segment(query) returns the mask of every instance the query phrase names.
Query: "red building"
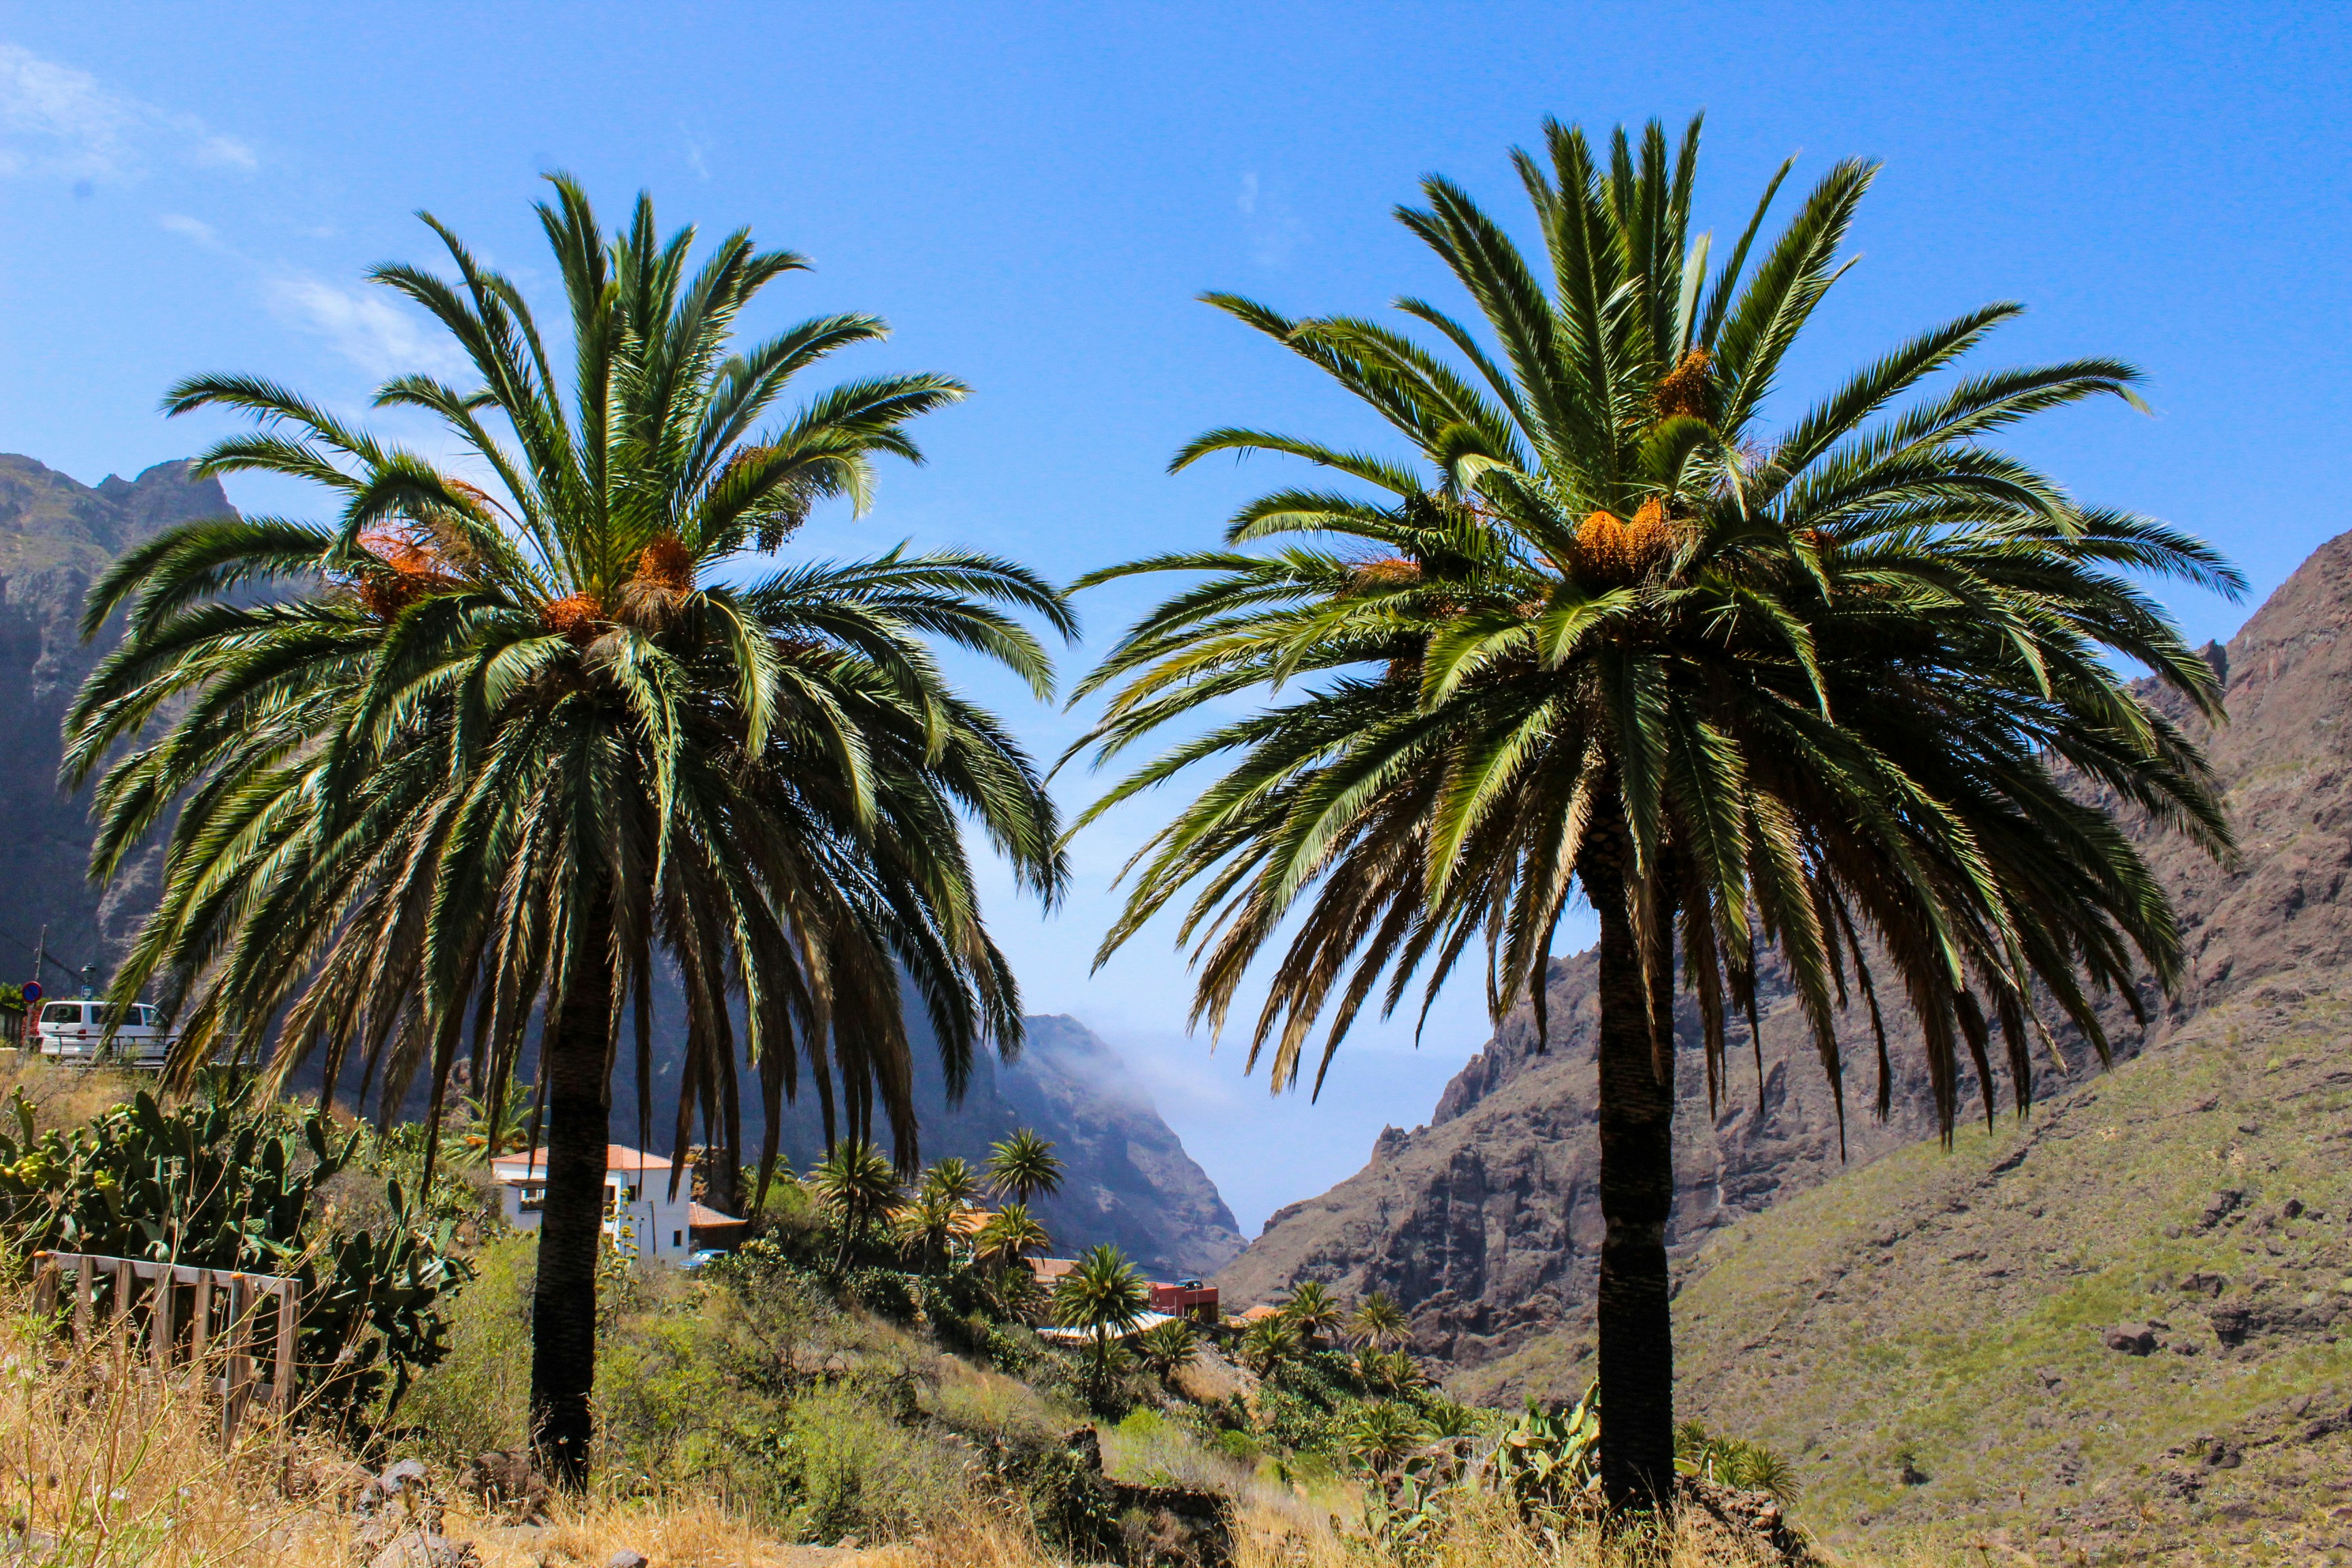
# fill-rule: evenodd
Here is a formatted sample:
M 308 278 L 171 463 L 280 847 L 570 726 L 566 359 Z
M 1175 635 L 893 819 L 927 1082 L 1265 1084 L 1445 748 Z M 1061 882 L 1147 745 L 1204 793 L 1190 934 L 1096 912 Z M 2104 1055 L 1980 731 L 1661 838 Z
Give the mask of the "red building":
M 1218 1321 L 1219 1292 L 1216 1287 L 1192 1279 L 1175 1283 L 1152 1282 L 1150 1286 L 1150 1306 L 1152 1310 L 1178 1317 L 1187 1317 L 1213 1325 Z

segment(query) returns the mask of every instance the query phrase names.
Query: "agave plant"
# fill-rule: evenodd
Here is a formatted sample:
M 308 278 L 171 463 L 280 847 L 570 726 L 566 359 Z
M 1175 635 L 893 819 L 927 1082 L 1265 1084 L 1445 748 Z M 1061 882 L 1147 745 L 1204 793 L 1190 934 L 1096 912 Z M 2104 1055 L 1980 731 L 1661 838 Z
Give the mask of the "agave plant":
M 1600 1390 L 1597 1383 L 1575 1404 L 1546 1408 L 1530 1397 L 1523 1415 L 1507 1430 L 1483 1467 L 1483 1479 L 1525 1517 L 1560 1512 L 1579 1503 L 1598 1500 L 1602 1493 L 1600 1449 L 1602 1430 Z

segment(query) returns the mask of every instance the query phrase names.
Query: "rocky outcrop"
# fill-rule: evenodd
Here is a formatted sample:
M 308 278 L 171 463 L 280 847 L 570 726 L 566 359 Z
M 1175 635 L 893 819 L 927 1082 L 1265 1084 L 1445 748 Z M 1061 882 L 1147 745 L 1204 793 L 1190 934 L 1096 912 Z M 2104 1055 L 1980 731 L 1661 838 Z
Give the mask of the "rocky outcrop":
M 0 775 L 0 824 L 5 824 L 12 886 L 6 910 L 0 912 L 0 974 L 29 979 L 34 942 L 46 923 L 51 953 L 71 969 L 116 958 L 154 897 L 153 856 L 101 896 L 86 877 L 90 839 L 87 795 L 69 798 L 58 788 L 62 721 L 79 685 L 116 637 L 110 633 L 84 645 L 77 628 L 89 584 L 121 551 L 174 523 L 228 513 L 230 505 L 216 480 L 194 479 L 185 461 L 159 464 L 130 480 L 111 476 L 91 489 L 26 457 L 0 454 L 0 732 L 7 738 Z M 42 980 L 53 992 L 71 981 L 54 968 Z
M 1554 963 L 1548 987 L 1552 1041 L 1539 1051 L 1528 1011 L 1514 1014 L 1446 1089 L 1427 1127 L 1382 1132 L 1364 1170 L 1322 1196 L 1283 1209 L 1220 1279 L 1236 1304 L 1269 1299 L 1303 1279 L 1325 1279 L 1349 1294 L 1385 1289 L 1412 1312 L 1420 1351 L 1461 1369 L 1490 1362 L 1544 1331 L 1588 1324 L 1601 1227 L 1595 1190 L 1593 963 L 1590 953 Z M 2224 868 L 2180 837 L 2144 833 L 2151 865 L 2176 903 L 2190 965 L 2178 997 L 2156 998 L 2145 1035 L 2117 1005 L 2109 1022 L 2117 1056 L 2127 1058 L 2232 996 L 2333 986 L 2352 958 L 2352 534 L 2320 549 L 2210 661 L 2225 677 L 2230 722 L 2205 739 L 2227 787 L 2242 857 Z M 1934 1131 L 1911 1026 L 1890 1009 L 1894 1112 L 1883 1124 L 1866 1111 L 1875 1091 L 1866 1018 L 1852 1016 L 1841 1031 L 1852 1073 L 1841 1140 L 1838 1096 L 1785 995 L 1763 1016 L 1760 1044 L 1709 1098 L 1691 1011 L 1679 1016 L 1677 1199 L 1668 1237 L 1683 1262 L 1723 1226 Z M 2098 1070 L 2091 1051 L 2062 1037 L 2065 1057 L 2038 1066 L 2036 1093 L 2056 1095 Z M 2149 690 L 2149 699 L 2179 713 L 2179 700 Z M 1964 1093 L 1980 1089 L 1963 1069 Z

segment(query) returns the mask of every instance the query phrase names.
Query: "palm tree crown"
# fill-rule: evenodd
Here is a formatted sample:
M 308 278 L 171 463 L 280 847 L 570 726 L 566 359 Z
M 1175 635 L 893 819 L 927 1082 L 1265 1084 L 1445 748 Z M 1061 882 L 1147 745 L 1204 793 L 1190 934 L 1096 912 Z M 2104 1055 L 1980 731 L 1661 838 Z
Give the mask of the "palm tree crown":
M 935 1163 L 925 1171 L 920 1188 L 926 1193 L 935 1193 L 958 1205 L 967 1205 L 980 1194 L 982 1183 L 968 1162 L 958 1156 L 949 1156 Z
M 1020 1129 L 992 1146 L 987 1167 L 992 1186 L 1024 1204 L 1040 1195 L 1050 1195 L 1059 1190 L 1065 1167 L 1054 1152 L 1054 1145 L 1031 1129 Z
M 1291 318 L 1233 295 L 1209 300 L 1325 371 L 1405 439 L 1406 459 L 1245 427 L 1207 432 L 1175 460 L 1260 450 L 1304 458 L 1360 489 L 1282 489 L 1243 506 L 1220 549 L 1171 552 L 1096 574 L 1206 573 L 1136 624 L 1083 688 L 1109 694 L 1092 742 L 1106 760 L 1206 705 L 1278 688 L 1274 705 L 1213 727 L 1129 774 L 1087 816 L 1221 758 L 1227 770 L 1146 847 L 1105 955 L 1191 888 L 1181 930 L 1199 965 L 1194 1016 L 1220 1028 L 1253 961 L 1281 942 L 1250 1054 L 1270 1047 L 1276 1087 L 1296 1080 L 1310 1031 L 1328 1019 L 1317 1083 L 1364 1005 L 1392 1009 L 1423 973 L 1423 1009 L 1472 943 L 1483 945 L 1494 1011 L 1528 1000 L 1540 1026 L 1553 933 L 1578 894 L 1601 924 L 1604 1448 L 1613 1498 L 1664 1494 L 1672 1427 L 1663 1227 L 1671 1201 L 1672 1007 L 1677 981 L 1695 997 L 1713 1091 L 1736 1016 L 1754 1039 L 1759 950 L 1777 947 L 1842 1107 L 1838 1012 L 1858 997 L 1876 1026 L 1885 981 L 1917 1016 L 1937 1105 L 1948 1131 L 1967 1058 L 1990 1114 L 1996 1036 L 2021 1104 L 2044 1007 L 2105 1052 L 2096 997 L 2178 976 L 2180 944 L 2162 891 L 2096 795 L 2226 853 L 2229 837 L 2206 765 L 2185 734 L 2124 685 L 2135 665 L 2218 719 L 2214 677 L 2126 573 L 2236 590 L 2238 576 L 2202 544 L 2148 519 L 2086 505 L 1987 440 L 2020 418 L 2092 396 L 2131 398 L 2131 367 L 2092 358 L 1927 385 L 2019 310 L 1989 305 L 1909 340 L 1777 426 L 1765 415 L 1787 355 L 1843 268 L 1840 250 L 1873 167 L 1833 167 L 1750 268 L 1779 175 L 1719 266 L 1691 223 L 1698 124 L 1675 150 L 1656 125 L 1597 154 L 1579 131 L 1549 124 L 1543 155 L 1516 155 L 1544 249 L 1542 273 L 1458 185 L 1433 177 L 1400 220 L 1432 248 L 1478 308 L 1475 327 L 1416 299 L 1398 304 L 1452 352 L 1356 317 Z
M 1381 1350 L 1393 1343 L 1401 1344 L 1411 1337 L 1411 1322 L 1402 1309 L 1386 1292 L 1376 1290 L 1367 1296 L 1349 1320 L 1348 1328 L 1374 1350 Z
M 1280 1308 L 1284 1316 L 1297 1331 L 1305 1346 L 1317 1349 L 1325 1339 L 1338 1332 L 1347 1315 L 1341 1302 L 1320 1281 L 1307 1280 L 1296 1287 Z

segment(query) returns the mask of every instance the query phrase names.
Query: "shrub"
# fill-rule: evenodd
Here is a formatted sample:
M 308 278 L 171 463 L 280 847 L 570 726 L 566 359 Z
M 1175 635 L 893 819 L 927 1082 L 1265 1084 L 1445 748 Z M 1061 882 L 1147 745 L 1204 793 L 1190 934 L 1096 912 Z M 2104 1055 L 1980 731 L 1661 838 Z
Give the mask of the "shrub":
M 934 1438 L 900 1426 L 890 1412 L 848 1388 L 830 1388 L 808 1394 L 792 1404 L 772 1451 L 781 1476 L 799 1500 L 789 1520 L 793 1533 L 803 1540 L 827 1543 L 851 1532 L 868 1540 L 909 1535 L 947 1519 L 966 1498 L 961 1464 Z
M 526 1443 L 530 1351 L 530 1303 L 537 1261 L 536 1236 L 525 1234 L 504 1237 L 479 1248 L 472 1258 L 476 1278 L 443 1306 L 450 1346 L 446 1357 L 417 1376 L 401 1411 L 405 1436 L 450 1462 L 488 1449 L 513 1449 Z

